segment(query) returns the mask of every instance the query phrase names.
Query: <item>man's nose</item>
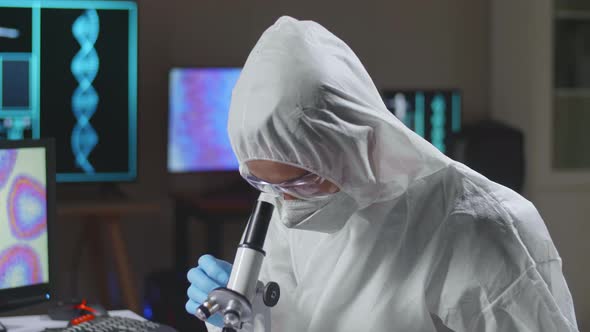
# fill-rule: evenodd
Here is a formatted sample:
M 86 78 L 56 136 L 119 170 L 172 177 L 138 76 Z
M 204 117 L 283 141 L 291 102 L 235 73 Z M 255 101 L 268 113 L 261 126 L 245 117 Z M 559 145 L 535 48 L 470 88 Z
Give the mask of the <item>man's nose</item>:
M 286 193 L 283 193 L 283 198 L 286 200 L 294 200 L 299 199 Z

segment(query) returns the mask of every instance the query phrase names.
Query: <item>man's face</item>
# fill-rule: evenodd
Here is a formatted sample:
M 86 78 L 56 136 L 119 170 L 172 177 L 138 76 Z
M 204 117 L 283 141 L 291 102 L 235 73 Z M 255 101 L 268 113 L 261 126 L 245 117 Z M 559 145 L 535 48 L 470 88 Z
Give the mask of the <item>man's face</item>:
M 298 178 L 308 173 L 306 170 L 293 166 L 277 162 L 265 160 L 253 160 L 246 162 L 246 164 L 251 174 L 260 179 L 273 184 L 281 183 Z M 327 180 L 319 184 L 321 192 L 332 193 L 339 191 L 339 187 Z M 283 192 L 283 198 L 287 200 L 293 200 L 297 198 Z

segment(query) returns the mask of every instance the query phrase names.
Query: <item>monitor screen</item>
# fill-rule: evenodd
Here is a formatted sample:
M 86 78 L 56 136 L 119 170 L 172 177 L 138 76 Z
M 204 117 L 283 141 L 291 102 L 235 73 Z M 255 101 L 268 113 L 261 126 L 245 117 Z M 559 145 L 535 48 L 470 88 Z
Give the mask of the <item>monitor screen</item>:
M 457 90 L 396 90 L 383 92 L 383 96 L 386 107 L 409 128 L 428 141 L 442 152 L 447 153 L 449 139 L 453 133 L 459 132 L 461 128 L 461 93 Z
M 53 163 L 53 150 L 50 144 L 37 141 L 2 141 L 0 147 L 0 308 L 9 308 L 49 299 L 50 265 L 50 243 L 48 227 L 52 219 L 53 190 L 55 173 Z
M 29 0 L 0 0 L 0 138 L 11 139 L 50 137 L 55 138 L 56 144 L 58 181 L 75 182 L 130 181 L 136 178 L 136 116 L 137 12 L 135 3 L 123 1 Z
M 228 115 L 232 90 L 236 83 L 240 74 L 241 68 L 175 68 L 170 71 L 169 84 L 169 128 L 168 151 L 168 171 L 174 173 L 209 171 L 238 170 L 238 163 L 232 150 L 227 132 Z

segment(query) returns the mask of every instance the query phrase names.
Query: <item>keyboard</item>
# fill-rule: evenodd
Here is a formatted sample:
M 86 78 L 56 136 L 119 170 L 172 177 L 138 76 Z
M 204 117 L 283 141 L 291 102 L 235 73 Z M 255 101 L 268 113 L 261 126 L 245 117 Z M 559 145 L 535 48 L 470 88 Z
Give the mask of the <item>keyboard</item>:
M 145 321 L 123 317 L 116 317 L 98 317 L 94 319 L 77 325 L 73 325 L 59 330 L 61 332 L 178 332 L 173 328 L 166 325 L 157 323 L 150 321 Z M 53 331 L 57 331 L 57 329 L 50 329 Z

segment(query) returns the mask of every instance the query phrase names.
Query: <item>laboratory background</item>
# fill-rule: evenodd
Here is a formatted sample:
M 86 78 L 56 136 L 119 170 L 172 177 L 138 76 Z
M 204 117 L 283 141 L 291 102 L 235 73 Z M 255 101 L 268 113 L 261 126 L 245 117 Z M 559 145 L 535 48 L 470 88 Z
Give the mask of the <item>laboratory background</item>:
M 384 104 L 400 121 L 447 155 L 531 200 L 541 214 L 563 262 L 563 272 L 571 292 L 580 331 L 590 331 L 590 39 L 590 3 L 579 0 L 386 0 L 358 1 L 216 0 L 119 1 L 115 0 L 0 0 L 0 141 L 53 138 L 47 145 L 0 148 L 0 213 L 7 222 L 0 222 L 0 290 L 38 283 L 50 287 L 42 293 L 49 301 L 0 310 L 0 316 L 67 314 L 65 309 L 81 303 L 98 304 L 106 310 L 125 311 L 182 331 L 206 331 L 203 323 L 185 312 L 188 268 L 196 266 L 199 256 L 208 253 L 232 262 L 258 192 L 242 179 L 226 131 L 232 90 L 248 55 L 262 33 L 282 15 L 316 21 L 346 42 L 361 60 L 383 98 Z M 21 162 L 26 155 L 35 164 Z M 25 206 L 38 206 L 33 214 Z

